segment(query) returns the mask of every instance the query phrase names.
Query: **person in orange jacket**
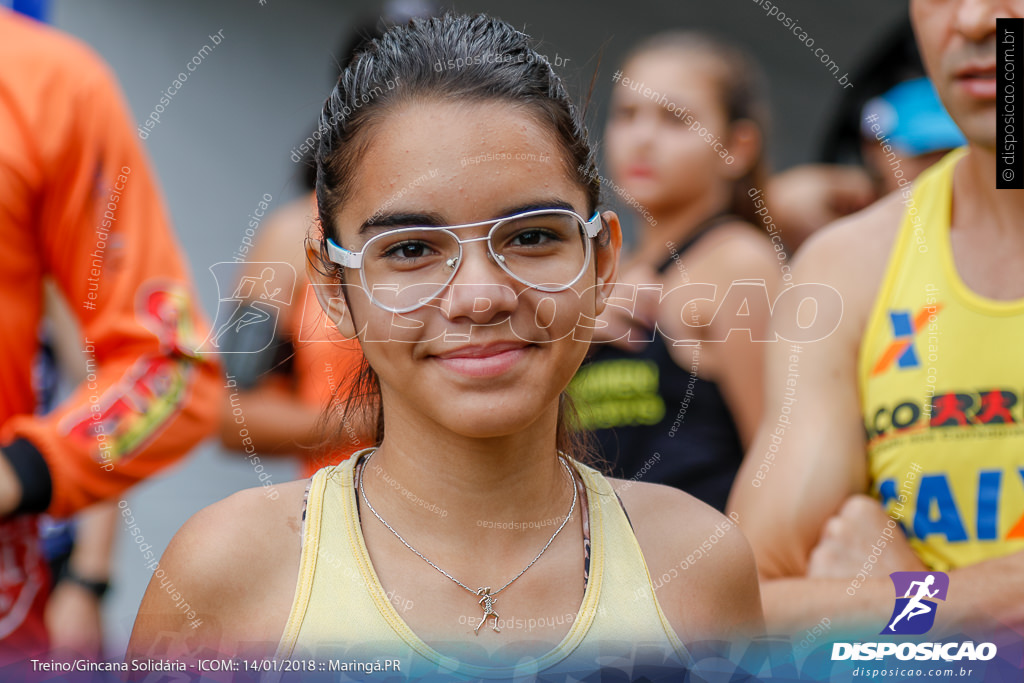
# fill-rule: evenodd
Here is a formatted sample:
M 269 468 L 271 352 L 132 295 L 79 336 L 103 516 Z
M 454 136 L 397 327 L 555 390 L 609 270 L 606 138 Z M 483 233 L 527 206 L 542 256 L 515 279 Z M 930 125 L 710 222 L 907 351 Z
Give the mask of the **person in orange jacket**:
M 36 531 L 39 512 L 66 517 L 97 501 L 109 499 L 182 457 L 215 427 L 222 388 L 217 361 L 197 350 L 207 324 L 198 308 L 185 262 L 122 96 L 109 69 L 87 46 L 35 21 L 0 8 L 0 161 L 0 295 L 4 307 L 0 336 L 0 656 L 22 658 L 47 647 L 43 613 L 49 582 Z M 46 416 L 37 416 L 32 371 L 42 313 L 43 280 L 52 280 L 67 302 L 82 331 L 87 376 L 70 397 Z

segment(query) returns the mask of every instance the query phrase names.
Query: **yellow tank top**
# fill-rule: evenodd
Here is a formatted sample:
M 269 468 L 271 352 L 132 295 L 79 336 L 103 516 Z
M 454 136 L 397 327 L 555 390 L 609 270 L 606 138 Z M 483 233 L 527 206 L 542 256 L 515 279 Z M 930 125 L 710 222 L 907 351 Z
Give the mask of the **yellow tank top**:
M 461 661 L 454 653 L 439 653 L 413 633 L 394 607 L 406 598 L 386 593 L 375 574 L 361 533 L 354 484 L 355 464 L 369 449 L 340 464 L 320 469 L 311 480 L 304 525 L 299 577 L 292 609 L 275 657 L 279 659 L 339 660 L 339 665 L 379 661 L 399 678 L 450 680 L 528 678 L 536 674 L 586 673 L 604 666 L 631 662 L 630 666 L 687 667 L 692 660 L 660 609 L 640 548 L 613 488 L 596 470 L 573 462 L 586 488 L 590 530 L 590 572 L 581 607 L 564 639 L 546 654 L 508 666 L 482 666 Z M 387 668 L 373 675 L 387 677 Z M 472 641 L 458 646 L 472 647 Z
M 873 492 L 903 527 L 920 558 L 933 570 L 943 571 L 1024 550 L 1024 360 L 1024 300 L 998 301 L 980 296 L 967 287 L 956 270 L 950 239 L 953 170 L 967 150 L 958 149 L 921 175 L 905 198 L 907 207 L 886 274 L 861 344 L 858 373 Z

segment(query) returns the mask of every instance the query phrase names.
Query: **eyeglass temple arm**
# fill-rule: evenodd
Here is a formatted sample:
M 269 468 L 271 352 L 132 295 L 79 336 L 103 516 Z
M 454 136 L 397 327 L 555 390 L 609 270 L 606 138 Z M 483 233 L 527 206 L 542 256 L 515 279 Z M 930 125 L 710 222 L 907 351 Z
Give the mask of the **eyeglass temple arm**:
M 357 269 L 361 267 L 362 256 L 362 252 L 352 252 L 336 244 L 331 238 L 327 238 L 326 243 L 329 259 L 337 265 L 348 268 Z
M 593 238 L 597 236 L 603 228 L 603 224 L 600 216 L 600 212 L 595 211 L 594 215 L 589 220 L 584 223 L 584 228 L 588 237 Z

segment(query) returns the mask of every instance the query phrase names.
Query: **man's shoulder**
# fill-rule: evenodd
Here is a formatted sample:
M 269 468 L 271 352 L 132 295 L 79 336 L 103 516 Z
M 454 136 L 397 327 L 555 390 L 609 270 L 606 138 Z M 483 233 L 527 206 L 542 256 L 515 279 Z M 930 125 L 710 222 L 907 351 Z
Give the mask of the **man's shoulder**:
M 795 267 L 805 271 L 833 272 L 841 275 L 848 272 L 857 273 L 863 278 L 865 266 L 882 274 L 903 223 L 905 207 L 899 192 L 886 196 L 865 209 L 837 221 L 823 228 L 808 239 L 797 255 L 794 262 Z
M 820 283 L 835 288 L 842 298 L 847 322 L 852 323 L 856 329 L 862 329 L 885 278 L 892 254 L 903 226 L 905 207 L 900 193 L 896 192 L 885 197 L 863 210 L 840 220 L 820 230 L 806 242 L 794 258 L 793 273 L 795 283 Z

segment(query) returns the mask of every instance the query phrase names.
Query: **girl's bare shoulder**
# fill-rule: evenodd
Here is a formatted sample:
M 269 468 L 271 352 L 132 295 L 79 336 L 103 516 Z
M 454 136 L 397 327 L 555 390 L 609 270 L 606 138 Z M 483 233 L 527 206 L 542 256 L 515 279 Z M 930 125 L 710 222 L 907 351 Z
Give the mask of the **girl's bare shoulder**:
M 684 641 L 756 634 L 763 626 L 756 566 L 751 548 L 734 517 L 728 517 L 683 491 L 659 484 L 611 479 L 612 485 L 621 499 L 644 557 L 658 601 L 677 633 Z
M 173 538 L 161 560 L 161 566 L 191 598 L 196 609 L 227 615 L 237 611 L 239 602 L 252 599 L 252 585 L 289 584 L 288 575 L 297 576 L 301 544 L 303 498 L 308 479 L 240 491 L 199 511 L 186 522 Z

